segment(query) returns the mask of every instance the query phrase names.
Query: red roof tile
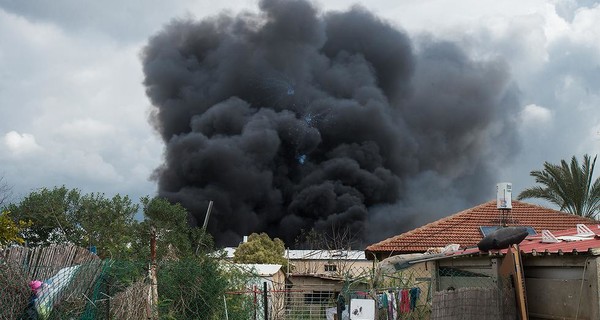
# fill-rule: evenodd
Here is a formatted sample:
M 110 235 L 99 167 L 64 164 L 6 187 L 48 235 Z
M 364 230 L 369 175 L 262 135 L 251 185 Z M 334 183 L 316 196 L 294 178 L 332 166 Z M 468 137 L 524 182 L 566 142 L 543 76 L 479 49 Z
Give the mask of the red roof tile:
M 424 252 L 433 247 L 443 247 L 449 244 L 458 244 L 463 248 L 475 246 L 483 238 L 479 226 L 497 226 L 501 224 L 502 213 L 497 208 L 494 200 L 449 216 L 399 235 L 368 246 L 366 250 L 367 257 L 371 258 L 374 254 L 381 256 L 387 256 L 406 253 Z M 531 226 L 539 235 L 544 228 L 553 232 L 574 228 L 581 223 L 591 225 L 597 221 L 519 201 L 512 201 L 512 209 L 504 216 L 508 226 Z

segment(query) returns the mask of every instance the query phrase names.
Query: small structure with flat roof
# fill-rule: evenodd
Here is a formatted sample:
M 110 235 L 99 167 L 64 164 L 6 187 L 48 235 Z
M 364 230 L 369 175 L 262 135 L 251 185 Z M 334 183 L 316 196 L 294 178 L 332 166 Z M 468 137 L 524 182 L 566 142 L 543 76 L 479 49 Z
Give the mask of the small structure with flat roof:
M 530 319 L 600 319 L 600 224 L 588 224 L 554 232 L 546 230 L 541 234 L 529 236 L 518 246 L 522 260 L 525 291 L 528 311 Z M 438 292 L 452 288 L 452 290 L 471 289 L 480 284 L 481 286 L 500 285 L 501 266 L 507 256 L 507 249 L 483 252 L 476 248 L 470 248 L 427 259 L 429 263 L 434 263 L 435 267 L 433 277 L 434 290 Z

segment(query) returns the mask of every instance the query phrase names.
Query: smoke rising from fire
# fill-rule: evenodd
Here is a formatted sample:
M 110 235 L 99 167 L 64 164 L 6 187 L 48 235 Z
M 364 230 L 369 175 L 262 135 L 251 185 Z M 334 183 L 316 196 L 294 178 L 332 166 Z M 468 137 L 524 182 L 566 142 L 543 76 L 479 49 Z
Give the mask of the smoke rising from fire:
M 183 205 L 192 213 L 192 224 L 202 224 L 209 199 L 215 202 L 208 228 L 218 244 L 235 244 L 248 233 L 265 231 L 291 244 L 301 229 L 327 232 L 348 227 L 361 241 L 374 241 L 404 231 L 414 223 L 455 208 L 457 203 L 470 205 L 492 198 L 495 182 L 494 167 L 518 147 L 513 115 L 517 107 L 517 93 L 503 64 L 496 61 L 475 61 L 453 44 L 424 37 L 415 42 L 405 33 L 360 7 L 354 7 L 344 12 L 320 12 L 311 3 L 304 1 L 262 0 L 259 13 L 224 14 L 199 21 L 188 19 L 174 20 L 150 40 L 143 53 L 146 91 L 154 107 L 151 121 L 166 145 L 164 163 L 156 172 L 160 195 Z

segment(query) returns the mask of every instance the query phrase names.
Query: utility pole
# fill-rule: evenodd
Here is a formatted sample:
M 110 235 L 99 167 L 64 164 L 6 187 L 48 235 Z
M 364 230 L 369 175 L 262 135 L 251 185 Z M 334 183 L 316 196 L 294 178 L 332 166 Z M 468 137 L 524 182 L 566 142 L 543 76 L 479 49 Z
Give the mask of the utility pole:
M 213 205 L 213 201 L 211 200 L 210 200 L 205 217 L 204 222 L 202 228 L 202 229 L 206 230 L 209 219 L 212 209 Z
M 201 243 L 200 240 L 203 240 L 205 235 L 207 231 L 206 231 L 209 219 L 213 206 L 213 202 L 214 201 L 210 200 L 202 227 L 201 231 L 202 229 L 203 234 L 200 236 L 203 238 L 197 239 L 195 254 L 197 257 L 199 252 Z

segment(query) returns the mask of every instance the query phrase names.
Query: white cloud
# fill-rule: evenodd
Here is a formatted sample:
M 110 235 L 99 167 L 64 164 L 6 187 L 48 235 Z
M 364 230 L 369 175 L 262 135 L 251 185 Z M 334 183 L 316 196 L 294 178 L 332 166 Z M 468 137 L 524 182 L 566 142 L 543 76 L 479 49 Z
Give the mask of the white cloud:
M 600 49 L 600 31 L 597 26 L 600 19 L 600 5 L 596 5 L 595 7 L 589 8 L 582 8 L 576 11 L 571 30 L 573 36 L 578 42 L 593 46 Z
M 121 183 L 125 180 L 124 177 L 119 174 L 113 165 L 108 162 L 99 155 L 94 153 L 89 153 L 78 150 L 70 150 L 69 152 L 52 154 L 53 159 L 57 168 L 57 172 L 64 172 L 66 177 L 73 180 L 88 181 L 92 181 L 96 183 Z
M 58 130 L 60 132 L 68 136 L 75 136 L 79 137 L 86 136 L 97 136 L 109 134 L 115 130 L 114 126 L 110 124 L 102 122 L 98 120 L 89 118 L 83 119 L 76 119 L 73 121 L 67 122 L 62 124 Z
M 15 131 L 10 131 L 4 135 L 3 139 L 4 143 L 7 148 L 8 152 L 15 156 L 19 156 L 34 153 L 42 148 L 37 144 L 35 137 L 31 134 L 25 133 L 21 134 Z
M 578 154 L 583 154 L 587 153 L 593 156 L 600 154 L 600 121 L 593 126 L 587 130 L 587 134 L 582 140 L 578 148 Z M 595 176 L 600 176 L 597 172 Z
M 8 127 L 15 131 L 1 137 L 0 172 L 13 187 L 16 194 L 21 196 L 36 188 L 64 185 L 90 192 L 96 192 L 129 194 L 132 198 L 155 193 L 155 185 L 147 179 L 160 161 L 162 146 L 147 121 L 149 104 L 144 92 L 139 54 L 145 39 L 130 43 L 116 42 L 109 38 L 83 34 L 61 28 L 51 20 L 34 20 L 4 11 L 0 7 L 0 63 L 4 66 L 0 80 L 0 127 Z
M 531 128 L 537 128 L 544 127 L 552 121 L 552 112 L 548 109 L 535 104 L 531 104 L 524 107 L 523 111 L 521 112 L 520 119 L 524 127 Z

